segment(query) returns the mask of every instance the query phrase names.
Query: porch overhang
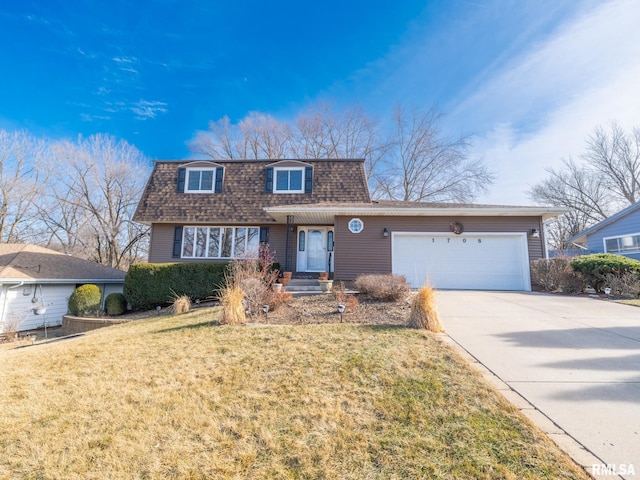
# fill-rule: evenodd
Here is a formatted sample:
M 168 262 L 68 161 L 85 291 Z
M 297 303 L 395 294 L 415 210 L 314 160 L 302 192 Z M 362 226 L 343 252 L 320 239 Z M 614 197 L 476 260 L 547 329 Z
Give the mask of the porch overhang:
M 361 204 L 327 204 L 274 206 L 263 209 L 278 223 L 287 223 L 287 216 L 293 216 L 296 224 L 323 225 L 333 224 L 337 216 L 363 217 L 370 216 L 382 216 L 391 217 L 395 216 L 434 217 L 450 216 L 457 217 L 474 216 L 541 217 L 543 221 L 554 218 L 565 213 L 567 209 L 552 207 L 528 206 L 493 206 L 466 204 L 426 204 L 407 202 L 381 202 Z

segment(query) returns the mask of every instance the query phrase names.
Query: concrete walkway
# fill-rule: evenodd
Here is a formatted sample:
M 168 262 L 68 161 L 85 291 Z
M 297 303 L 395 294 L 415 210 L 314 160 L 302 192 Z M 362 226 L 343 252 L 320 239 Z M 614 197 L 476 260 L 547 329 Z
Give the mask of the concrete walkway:
M 460 291 L 439 291 L 437 295 L 438 307 L 449 343 L 455 344 L 478 369 L 517 406 L 578 462 L 597 478 L 611 478 L 640 479 L 640 308 L 597 299 L 533 293 Z

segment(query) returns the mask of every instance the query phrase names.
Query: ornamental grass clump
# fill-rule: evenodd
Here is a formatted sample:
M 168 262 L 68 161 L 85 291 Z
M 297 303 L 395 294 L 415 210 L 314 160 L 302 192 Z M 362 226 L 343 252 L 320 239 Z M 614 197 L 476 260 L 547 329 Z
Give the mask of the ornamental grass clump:
M 435 290 L 427 284 L 421 288 L 412 300 L 411 309 L 408 325 L 410 328 L 425 329 L 437 333 L 445 332 L 440 320 L 436 307 Z
M 239 325 L 246 322 L 244 299 L 244 292 L 238 283 L 228 282 L 220 290 L 220 301 L 222 307 L 220 317 L 220 321 L 222 324 L 233 325 Z
M 174 295 L 173 301 L 169 308 L 170 313 L 175 314 L 181 314 L 189 312 L 191 308 L 191 298 L 187 295 Z

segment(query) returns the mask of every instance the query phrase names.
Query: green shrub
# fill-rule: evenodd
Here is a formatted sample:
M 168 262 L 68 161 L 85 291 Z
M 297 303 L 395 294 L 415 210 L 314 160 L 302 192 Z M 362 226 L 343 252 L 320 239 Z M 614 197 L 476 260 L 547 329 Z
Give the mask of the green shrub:
M 97 285 L 91 284 L 87 284 L 77 287 L 69 298 L 68 307 L 70 314 L 77 316 L 96 316 L 100 309 L 100 305 L 102 294 L 100 289 Z
M 572 268 L 583 275 L 588 283 L 598 292 L 601 292 L 606 282 L 607 275 L 610 274 L 620 276 L 626 273 L 632 273 L 636 275 L 640 275 L 640 261 L 619 255 L 609 254 L 593 254 L 573 258 L 571 262 Z
M 218 289 L 224 280 L 224 276 L 228 263 L 165 263 L 163 264 L 135 264 L 130 267 L 125 279 L 124 294 L 126 300 L 134 310 L 150 309 L 159 306 L 166 306 L 172 303 L 177 296 L 187 295 L 192 300 L 209 298 L 218 296 Z
M 108 295 L 105 300 L 105 310 L 108 315 L 112 316 L 123 315 L 126 311 L 126 307 L 127 303 L 125 298 L 122 293 L 113 292 Z
M 410 288 L 405 277 L 400 275 L 390 274 L 369 274 L 358 276 L 355 281 L 355 286 L 357 290 L 371 298 L 376 300 L 389 301 L 397 301 L 407 296 L 410 291 Z
M 532 262 L 531 267 L 532 280 L 536 284 L 549 291 L 568 293 L 579 293 L 585 288 L 585 280 L 582 274 L 575 271 L 571 266 L 571 259 L 568 257 L 557 257 L 552 259 L 539 259 Z

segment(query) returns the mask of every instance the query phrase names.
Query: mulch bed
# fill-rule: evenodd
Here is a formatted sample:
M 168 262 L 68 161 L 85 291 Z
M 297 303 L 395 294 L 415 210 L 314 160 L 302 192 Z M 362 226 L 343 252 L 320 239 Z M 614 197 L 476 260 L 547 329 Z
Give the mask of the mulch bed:
M 341 320 L 346 323 L 400 325 L 405 325 L 409 317 L 410 309 L 409 298 L 394 302 L 376 301 L 359 294 L 351 294 L 339 301 L 333 293 L 324 293 L 322 294 L 295 294 L 291 301 L 280 305 L 269 311 L 267 320 L 269 324 L 296 325 L 313 324 L 340 323 L 341 317 L 337 307 L 340 302 L 347 305 Z M 153 310 L 128 313 L 117 318 L 139 319 L 152 318 L 172 313 L 167 307 L 160 310 Z M 265 314 L 260 311 L 259 315 L 247 318 L 247 322 L 258 323 L 265 323 Z M 217 302 L 208 302 L 192 307 L 192 310 L 205 307 L 217 306 Z

